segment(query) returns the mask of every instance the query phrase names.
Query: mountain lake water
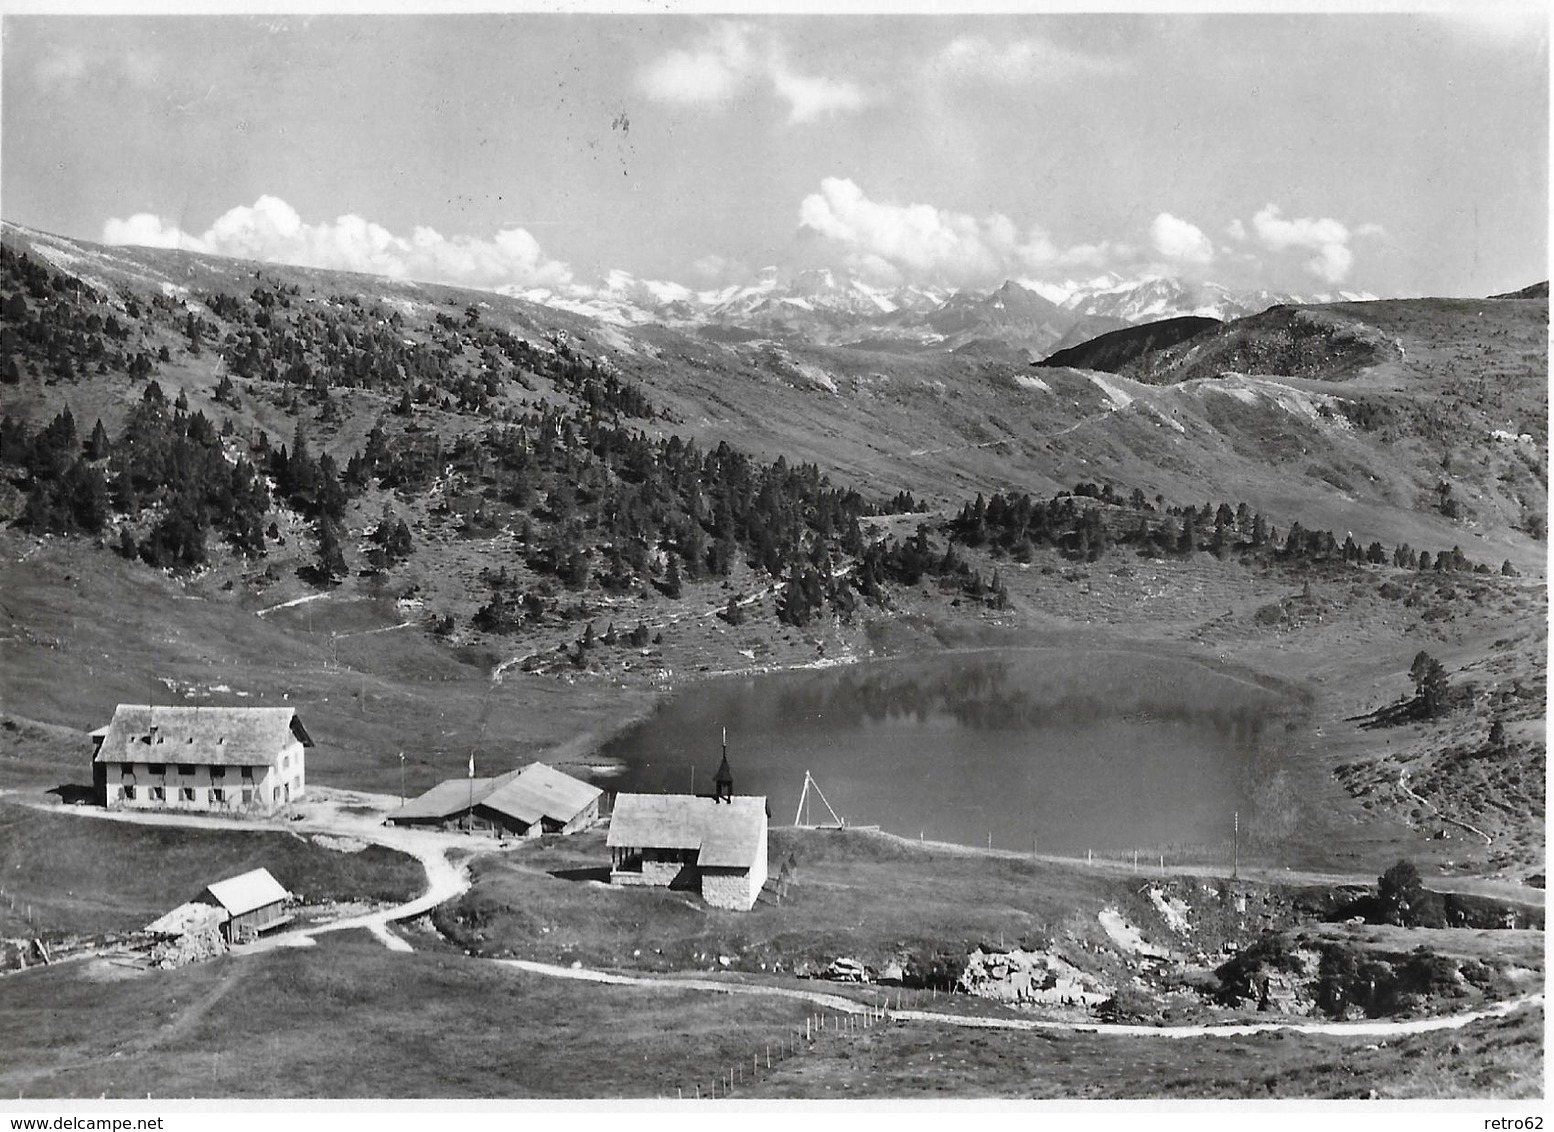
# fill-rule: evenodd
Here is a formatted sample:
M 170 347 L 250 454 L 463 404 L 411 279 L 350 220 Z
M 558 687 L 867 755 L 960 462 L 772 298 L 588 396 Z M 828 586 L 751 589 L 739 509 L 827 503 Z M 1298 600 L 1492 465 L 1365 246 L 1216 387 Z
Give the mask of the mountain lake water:
M 714 679 L 672 694 L 648 717 L 611 740 L 600 753 L 622 767 L 607 786 L 626 792 L 710 793 L 725 726 L 736 794 L 766 795 L 773 825 L 794 823 L 806 770 L 849 826 L 870 824 L 906 836 L 1001 848 L 1075 855 L 1228 845 L 1237 811 L 1245 834 L 1276 838 L 1293 827 L 1300 794 L 1289 754 L 1302 730 L 1301 705 L 1291 696 L 1186 658 L 1100 650 L 1019 649 L 937 654 L 816 670 Z M 828 824 L 832 817 L 812 788 L 805 823 Z

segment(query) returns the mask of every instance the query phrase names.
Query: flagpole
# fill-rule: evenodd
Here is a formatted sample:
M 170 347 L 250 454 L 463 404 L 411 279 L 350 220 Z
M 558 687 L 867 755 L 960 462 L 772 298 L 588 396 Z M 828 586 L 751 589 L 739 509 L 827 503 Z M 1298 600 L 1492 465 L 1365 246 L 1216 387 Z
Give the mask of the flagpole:
M 473 829 L 473 783 L 475 770 L 474 751 L 472 747 L 468 765 L 469 800 L 468 809 L 467 827 L 471 830 Z

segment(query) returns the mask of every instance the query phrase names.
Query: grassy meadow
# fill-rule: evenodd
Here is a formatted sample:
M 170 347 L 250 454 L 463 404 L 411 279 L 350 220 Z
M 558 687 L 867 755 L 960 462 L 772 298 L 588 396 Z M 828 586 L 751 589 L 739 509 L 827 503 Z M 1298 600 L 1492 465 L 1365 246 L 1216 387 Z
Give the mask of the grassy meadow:
M 735 1098 L 881 1099 L 984 1098 L 1113 1099 L 1139 1098 L 1418 1097 L 1533 1098 L 1542 1092 L 1542 1011 L 1529 1010 L 1455 1031 L 1386 1041 L 1281 1034 L 1237 1039 L 1161 1040 L 893 1024 L 852 1033 L 829 1030 L 795 1056 L 765 1065 L 765 1052 L 802 1032 L 807 1006 L 794 1001 L 669 989 L 593 985 L 532 975 L 457 955 L 392 954 L 360 933 L 343 933 L 317 946 L 131 976 L 109 965 L 72 964 L 0 980 L 0 1043 L 30 1055 L 0 1063 L 0 1091 L 15 1097 L 285 1098 L 691 1098 L 736 1064 L 742 1066 Z
M 0 937 L 27 934 L 92 934 L 136 930 L 177 905 L 196 898 L 207 884 L 259 867 L 267 868 L 285 888 L 308 901 L 403 901 L 425 888 L 424 871 L 415 859 L 376 845 L 351 854 L 326 848 L 296 834 L 250 830 L 185 829 L 122 823 L 69 813 L 53 813 L 0 800 L 0 890 Z

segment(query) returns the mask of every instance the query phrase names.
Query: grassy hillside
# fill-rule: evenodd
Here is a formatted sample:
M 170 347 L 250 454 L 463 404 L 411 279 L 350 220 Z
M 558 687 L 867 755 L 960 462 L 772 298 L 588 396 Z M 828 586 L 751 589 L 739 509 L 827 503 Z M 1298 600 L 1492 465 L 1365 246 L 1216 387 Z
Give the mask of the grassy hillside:
M 1174 1042 L 1078 1035 L 1044 1036 L 1005 1032 L 895 1027 L 879 1030 L 829 1057 L 794 1059 L 759 1084 L 753 1095 L 765 1098 L 928 1098 L 971 1095 L 1002 1098 L 1180 1100 L 1205 1098 L 1270 1099 L 1289 1098 L 1362 1099 L 1533 1098 L 1543 1095 L 1542 1010 L 1528 1010 L 1507 1019 L 1474 1023 L 1460 1031 L 1357 1044 L 1301 1035 Z
M 3 299 L 7 429 L 1 438 L 0 561 L 7 708 L 22 722 L 85 733 L 122 700 L 297 703 L 319 741 L 317 781 L 397 790 L 402 750 L 412 791 L 458 770 L 471 752 L 494 769 L 537 755 L 582 769 L 602 737 L 650 706 L 654 693 L 706 673 L 779 667 L 1035 631 L 1208 650 L 1311 689 L 1320 728 L 1307 740 L 1303 815 L 1278 853 L 1370 868 L 1410 839 L 1449 834 L 1411 850 L 1448 868 L 1541 869 L 1544 574 L 1546 301 L 1415 300 L 1278 310 L 1229 324 L 1198 354 L 1161 353 L 1146 380 L 960 356 L 910 357 L 758 339 L 719 343 L 654 326 L 623 330 L 502 296 L 149 249 L 104 249 L 7 226 L 8 272 Z M 1444 662 L 1458 691 L 1447 717 L 1370 727 L 1362 717 L 1410 697 L 1409 660 L 1424 649 Z M 85 777 L 84 739 L 42 732 L 7 749 L 12 779 L 43 786 Z M 1004 492 L 997 515 L 967 508 Z
M 1097 370 L 1114 373 L 1122 372 L 1131 362 L 1143 355 L 1167 349 L 1185 340 L 1213 332 L 1224 324 L 1218 319 L 1195 316 L 1183 316 L 1148 323 L 1134 327 L 1120 328 L 1055 352 L 1037 364 L 1044 368 L 1063 367 Z
M 1154 1097 L 1536 1097 L 1542 1092 L 1542 1011 L 1533 1010 L 1451 1032 L 1378 1042 L 1289 1035 L 1178 1041 L 892 1025 L 853 1035 L 827 1032 L 797 1056 L 754 1068 L 752 1057 L 804 1030 L 805 1003 L 744 997 L 732 1012 L 725 996 L 665 989 L 597 986 L 526 975 L 462 956 L 398 955 L 342 932 L 307 950 L 283 950 L 115 980 L 115 969 L 76 964 L 0 980 L 0 1039 L 30 1056 L 0 1065 L 0 1088 L 17 1097 L 274 1097 L 280 1080 L 290 1097 L 491 1098 L 692 1097 L 733 1064 L 744 1065 L 735 1097 L 878 1098 L 920 1097 L 1127 1098 Z
M 609 325 L 492 294 L 146 249 L 106 249 L 6 226 L 0 288 L 0 788 L 40 792 L 89 782 L 89 732 L 121 701 L 294 704 L 318 743 L 308 769 L 314 783 L 414 793 L 476 761 L 489 774 L 536 757 L 588 776 L 605 738 L 700 677 L 931 650 L 1029 645 L 1149 650 L 1278 684 L 1309 706 L 1244 819 L 1243 866 L 1322 869 L 1368 878 L 1405 856 L 1430 877 L 1480 875 L 1504 891 L 1543 883 L 1545 810 L 1547 299 L 1421 300 L 1276 310 L 1136 360 L 1125 375 L 1043 368 L 981 345 L 937 356 Z M 395 956 L 360 938 L 138 977 L 87 962 L 0 981 L 0 1037 L 28 1056 L 0 1069 L 0 1088 L 30 1095 L 141 1095 L 153 1069 L 159 1095 L 271 1096 L 279 1079 L 304 1096 L 658 1096 L 691 1086 L 802 1024 L 802 1008 L 677 992 L 574 986 L 494 968 L 427 937 L 435 953 Z M 1138 970 L 1100 928 L 1099 910 L 1114 905 L 1156 940 L 1170 931 L 1141 887 L 1119 871 L 943 851 L 850 835 L 827 841 L 774 832 L 774 869 L 792 855 L 800 872 L 790 902 L 742 916 L 707 911 L 676 893 L 599 890 L 600 835 L 475 863 L 474 889 L 436 917 L 469 950 L 668 968 L 787 966 L 857 953 L 876 963 L 913 949 L 961 958 L 975 942 L 1061 943 L 1095 976 L 1124 981 Z M 1537 1023 L 1522 1017 L 1373 1049 L 1313 1037 L 1190 1044 L 894 1028 L 829 1043 L 765 1076 L 751 1095 L 1354 1095 L 1528 1095 L 1542 1072 Z M 153 832 L 0 804 L 2 887 L 57 931 L 141 925 L 212 878 L 260 864 L 311 895 L 401 894 L 421 878 L 391 854 L 340 854 L 284 834 Z M 1419 942 L 1464 976 L 1431 1007 L 1540 976 L 1541 933 L 1351 927 L 1309 927 L 1309 955 L 1351 946 L 1400 971 Z M 1299 932 L 1292 889 L 1259 883 L 1239 943 L 1264 925 Z
M 291 834 L 145 827 L 48 812 L 0 802 L 0 860 L 8 862 L 2 886 L 7 897 L 0 905 L 0 936 L 90 934 L 138 930 L 171 908 L 197 897 L 208 884 L 263 866 L 289 891 L 308 901 L 343 900 L 403 901 L 424 888 L 424 875 L 418 861 L 375 845 L 353 853 L 336 851 Z

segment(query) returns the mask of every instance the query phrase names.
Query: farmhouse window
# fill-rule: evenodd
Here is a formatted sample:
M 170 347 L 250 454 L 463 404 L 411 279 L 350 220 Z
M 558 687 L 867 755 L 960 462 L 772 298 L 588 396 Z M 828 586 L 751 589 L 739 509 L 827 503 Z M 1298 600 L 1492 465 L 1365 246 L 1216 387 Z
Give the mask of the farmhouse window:
M 197 772 L 197 767 L 193 765 L 179 765 L 179 774 L 183 776 L 192 776 Z
M 278 803 L 280 800 L 280 788 L 275 786 L 272 790 L 272 802 Z
M 166 764 L 148 764 L 148 773 L 152 775 L 165 775 L 166 771 Z
M 126 785 L 123 789 L 123 797 L 127 800 L 133 801 L 136 797 L 136 787 L 132 785 Z
M 224 767 L 211 767 L 209 771 L 210 778 L 213 780 L 219 780 L 224 779 L 226 771 Z
M 191 802 L 195 801 L 195 789 L 192 787 L 184 787 L 180 789 L 180 800 L 187 802 Z
M 226 792 L 223 788 L 215 787 L 211 791 L 211 800 L 216 803 L 224 803 L 226 800 Z
M 156 802 L 160 802 L 165 801 L 165 791 L 163 787 L 159 786 L 149 787 L 149 796 L 151 801 Z
M 242 803 L 245 807 L 252 804 L 254 792 L 251 788 L 244 788 L 241 792 L 241 799 Z
M 249 766 L 243 766 L 240 772 L 242 780 L 251 781 L 253 777 L 253 768 Z

